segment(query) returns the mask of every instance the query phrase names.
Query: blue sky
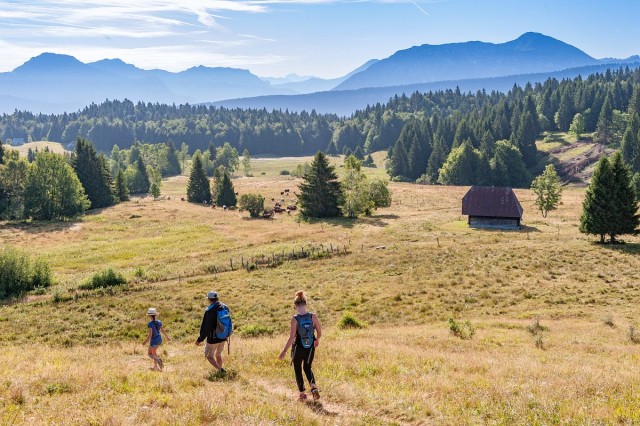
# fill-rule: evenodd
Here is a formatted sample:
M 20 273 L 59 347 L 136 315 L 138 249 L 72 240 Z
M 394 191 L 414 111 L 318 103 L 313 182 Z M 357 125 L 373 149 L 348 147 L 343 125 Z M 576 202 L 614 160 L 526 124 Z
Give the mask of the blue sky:
M 399 50 L 426 43 L 437 44 L 475 40 L 499 43 L 511 40 L 528 31 L 540 32 L 574 45 L 595 57 L 626 57 L 640 53 L 640 27 L 637 22 L 640 11 L 640 1 L 634 0 L 279 0 L 43 0 L 0 1 L 0 71 L 10 71 L 30 58 L 44 52 L 71 54 L 84 62 L 116 57 L 145 69 L 156 68 L 178 71 L 197 65 L 234 67 L 248 69 L 261 76 L 281 76 L 291 73 L 329 77 L 342 76 L 372 58 L 384 58 Z

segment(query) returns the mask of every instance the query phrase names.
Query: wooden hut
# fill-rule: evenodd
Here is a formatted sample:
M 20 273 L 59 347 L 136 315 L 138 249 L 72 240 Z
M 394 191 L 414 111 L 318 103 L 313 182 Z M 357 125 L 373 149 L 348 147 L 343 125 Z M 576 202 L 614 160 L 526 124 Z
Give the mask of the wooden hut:
M 474 228 L 502 229 L 509 230 L 520 229 L 523 210 L 512 188 L 506 187 L 472 186 L 462 200 L 462 215 L 468 215 L 468 226 Z

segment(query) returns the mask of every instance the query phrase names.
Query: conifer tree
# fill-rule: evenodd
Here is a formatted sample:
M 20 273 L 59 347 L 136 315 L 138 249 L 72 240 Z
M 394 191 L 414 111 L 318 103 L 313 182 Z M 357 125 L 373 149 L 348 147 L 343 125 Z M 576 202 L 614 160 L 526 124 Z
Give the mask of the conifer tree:
M 617 151 L 610 161 L 607 157 L 601 158 L 594 172 L 591 183 L 587 190 L 583 206 L 583 213 L 581 217 L 580 231 L 584 233 L 599 235 L 601 244 L 605 242 L 605 236 L 608 235 L 611 243 L 616 243 L 616 237 L 620 235 L 637 233 L 640 222 L 640 215 L 638 215 L 636 196 L 628 166 L 624 164 L 621 153 Z
M 189 202 L 202 204 L 203 203 L 211 204 L 211 190 L 209 180 L 207 177 L 200 154 L 196 153 L 194 156 L 192 161 L 190 177 L 188 182 L 187 191 L 187 199 Z
M 234 188 L 228 173 L 224 170 L 222 177 L 219 190 L 216 201 L 218 206 L 235 206 L 237 203 L 237 199 Z
M 301 217 L 306 218 L 313 218 L 336 217 L 341 215 L 339 204 L 342 194 L 340 184 L 337 179 L 334 166 L 330 166 L 328 159 L 322 152 L 318 152 L 315 156 L 308 173 L 304 174 L 303 181 L 299 186 L 300 191 L 299 200 L 301 208 Z
M 123 202 L 129 200 L 129 190 L 127 186 L 126 180 L 122 169 L 118 169 L 115 182 L 115 194 L 119 201 Z
M 611 219 L 611 208 L 613 204 L 613 197 L 612 188 L 614 179 L 610 161 L 607 157 L 602 157 L 597 164 L 592 177 L 591 182 L 585 193 L 585 198 L 583 202 L 583 211 L 580 220 L 580 232 L 596 235 L 600 236 L 600 243 L 604 243 L 609 229 L 607 224 Z
M 175 176 L 180 175 L 182 171 L 178 157 L 176 152 L 176 148 L 172 141 L 169 141 L 166 143 L 167 147 L 167 166 L 164 172 L 163 176 Z
M 640 142 L 639 138 L 640 132 L 640 117 L 636 112 L 629 119 L 629 121 L 621 142 L 621 150 L 623 158 L 626 164 L 630 166 L 632 172 L 635 173 L 640 172 Z
M 150 187 L 150 181 L 146 166 L 141 156 L 138 157 L 133 168 L 134 171 L 132 179 L 129 184 L 130 194 L 148 194 Z
M 517 146 L 522 154 L 522 158 L 525 164 L 529 167 L 533 166 L 536 162 L 537 149 L 535 144 L 535 140 L 537 136 L 536 125 L 534 120 L 529 111 L 526 111 L 522 114 L 517 136 Z
M 610 242 L 615 243 L 617 235 L 632 234 L 637 234 L 640 223 L 640 215 L 638 215 L 638 205 L 636 199 L 635 191 L 632 185 L 632 178 L 628 167 L 623 160 L 620 152 L 616 152 L 612 158 L 613 188 L 613 211 L 614 215 L 613 219 L 609 224 L 609 232 Z
M 448 147 L 443 137 L 437 134 L 436 135 L 434 145 L 431 155 L 429 159 L 426 172 L 428 180 L 432 183 L 437 183 L 440 169 L 446 161 L 448 154 Z
M 609 143 L 611 136 L 611 129 L 613 122 L 613 110 L 611 98 L 610 94 L 608 93 L 603 104 L 598 117 L 597 130 L 597 139 L 602 143 Z
M 117 201 L 114 193 L 113 182 L 109 168 L 103 155 L 98 155 L 92 143 L 82 138 L 78 138 L 76 144 L 75 155 L 73 161 L 73 167 L 81 183 L 90 202 L 90 209 L 102 208 L 114 205 Z
M 493 174 L 492 184 L 498 186 L 525 187 L 530 181 L 530 176 L 520 152 L 517 148 L 507 141 L 504 140 L 496 142 L 494 155 L 490 162 L 492 176 Z
M 1 140 L 0 143 L 0 164 L 3 164 L 4 154 L 4 148 Z

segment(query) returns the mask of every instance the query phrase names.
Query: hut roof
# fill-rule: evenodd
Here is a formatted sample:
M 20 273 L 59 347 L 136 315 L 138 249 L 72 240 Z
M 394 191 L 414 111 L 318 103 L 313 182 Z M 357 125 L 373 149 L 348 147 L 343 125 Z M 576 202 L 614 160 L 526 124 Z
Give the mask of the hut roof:
M 506 187 L 472 186 L 462 200 L 462 214 L 472 216 L 520 218 L 522 217 L 523 210 L 512 188 Z

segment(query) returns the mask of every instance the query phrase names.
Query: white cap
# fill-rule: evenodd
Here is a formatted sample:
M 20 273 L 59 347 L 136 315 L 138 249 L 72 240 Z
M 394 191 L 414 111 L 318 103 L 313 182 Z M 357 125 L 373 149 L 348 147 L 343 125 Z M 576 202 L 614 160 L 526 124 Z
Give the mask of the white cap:
M 152 316 L 158 315 L 157 309 L 152 307 L 148 309 L 147 315 Z
M 207 297 L 209 299 L 217 299 L 218 297 L 218 293 L 215 291 L 212 290 L 208 292 Z

